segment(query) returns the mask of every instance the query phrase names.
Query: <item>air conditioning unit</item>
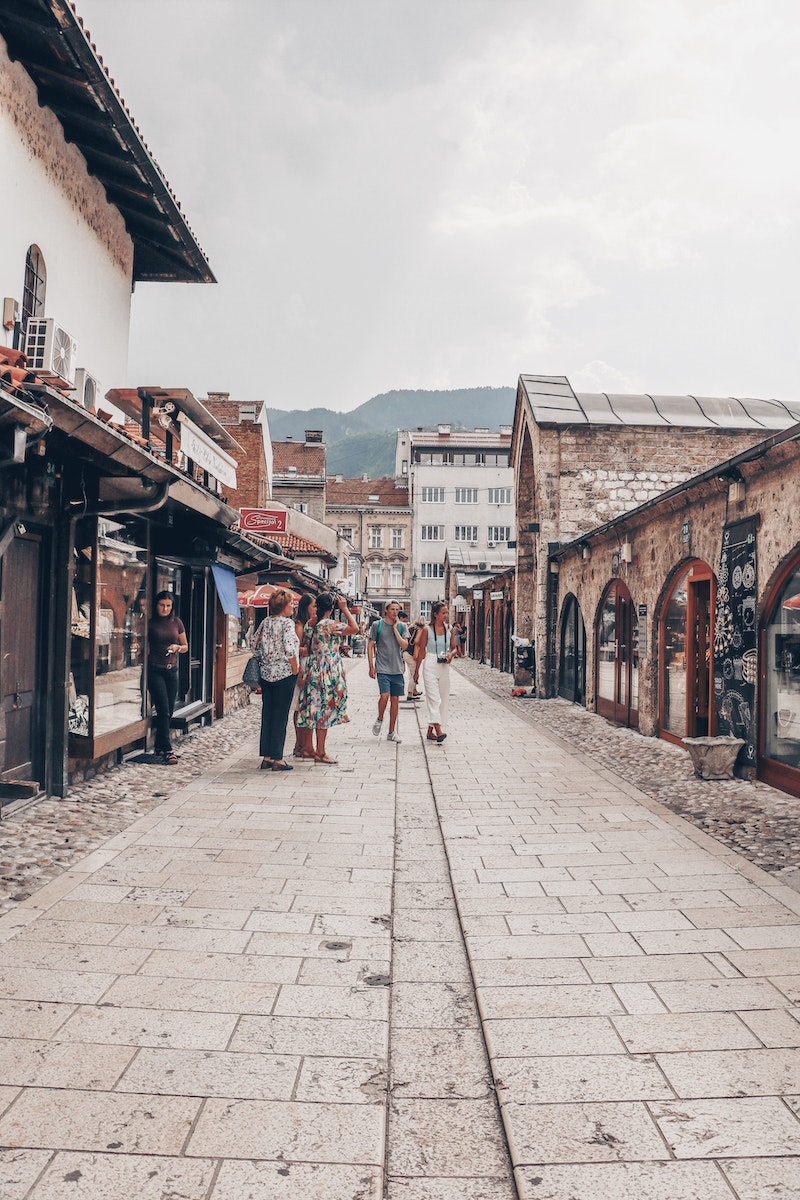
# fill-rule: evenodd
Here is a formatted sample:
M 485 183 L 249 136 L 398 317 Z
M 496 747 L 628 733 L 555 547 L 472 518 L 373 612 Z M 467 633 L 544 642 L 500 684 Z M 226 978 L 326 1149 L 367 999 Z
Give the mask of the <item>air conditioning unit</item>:
M 478 563 L 478 569 L 479 571 L 483 571 L 487 570 L 487 563 L 484 561 Z
M 74 401 L 90 411 L 95 411 L 97 403 L 103 398 L 100 386 L 96 378 L 83 368 L 78 368 L 75 372 L 75 392 L 73 396 Z
M 30 318 L 27 324 L 24 351 L 28 359 L 28 369 L 50 371 L 70 383 L 74 382 L 77 345 L 72 336 L 51 318 Z
M 488 548 L 492 549 L 495 548 L 496 543 L 492 542 L 488 542 L 487 544 Z

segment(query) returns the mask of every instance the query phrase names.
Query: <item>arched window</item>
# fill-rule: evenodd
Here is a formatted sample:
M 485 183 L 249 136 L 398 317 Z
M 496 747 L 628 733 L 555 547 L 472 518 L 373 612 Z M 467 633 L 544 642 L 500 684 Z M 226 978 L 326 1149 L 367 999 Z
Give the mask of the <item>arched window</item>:
M 37 245 L 31 245 L 27 253 L 26 259 L 22 301 L 22 325 L 24 330 L 27 324 L 28 319 L 32 317 L 43 317 L 45 312 L 46 274 L 46 269 L 43 256 Z
M 566 599 L 563 610 L 559 662 L 559 695 L 573 703 L 583 704 L 585 700 L 585 673 L 586 639 L 583 617 L 576 596 L 569 594 Z
M 616 580 L 608 586 L 599 613 L 596 630 L 597 690 L 597 711 L 615 723 L 634 728 L 638 728 L 638 695 L 639 673 L 638 644 L 638 621 L 629 590 L 622 581 Z
M 761 760 L 759 774 L 768 782 L 800 796 L 800 555 L 796 555 L 776 584 L 766 608 L 761 641 Z M 753 673 L 756 665 L 742 662 L 743 673 Z

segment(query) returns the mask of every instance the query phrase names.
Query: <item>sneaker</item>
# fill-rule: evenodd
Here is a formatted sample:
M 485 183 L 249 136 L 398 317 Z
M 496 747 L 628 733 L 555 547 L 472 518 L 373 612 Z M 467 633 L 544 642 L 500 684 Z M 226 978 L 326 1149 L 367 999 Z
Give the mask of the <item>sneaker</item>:
M 382 720 L 376 720 L 372 728 L 372 734 L 379 737 L 382 729 Z
M 401 744 L 402 740 L 399 736 L 395 731 L 390 731 L 387 736 L 387 741 L 396 743 Z

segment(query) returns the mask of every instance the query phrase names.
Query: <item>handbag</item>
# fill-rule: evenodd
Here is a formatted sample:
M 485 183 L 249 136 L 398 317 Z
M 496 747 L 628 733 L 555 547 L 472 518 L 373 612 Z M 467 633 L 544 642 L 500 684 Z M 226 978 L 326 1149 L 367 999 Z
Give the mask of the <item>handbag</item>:
M 248 661 L 244 669 L 242 677 L 242 682 L 247 685 L 253 687 L 260 687 L 262 682 L 260 671 L 260 663 L 258 657 L 251 657 Z

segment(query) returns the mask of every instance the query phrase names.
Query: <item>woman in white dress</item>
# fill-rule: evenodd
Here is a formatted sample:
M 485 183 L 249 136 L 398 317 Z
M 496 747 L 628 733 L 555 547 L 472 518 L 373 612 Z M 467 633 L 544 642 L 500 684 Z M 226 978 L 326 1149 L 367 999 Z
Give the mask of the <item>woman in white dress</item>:
M 435 601 L 432 606 L 430 624 L 423 627 L 415 639 L 415 658 L 422 668 L 428 720 L 427 739 L 441 744 L 447 735 L 442 727 L 446 721 L 450 690 L 450 665 L 457 652 L 454 632 L 447 621 L 448 611 L 445 601 Z

